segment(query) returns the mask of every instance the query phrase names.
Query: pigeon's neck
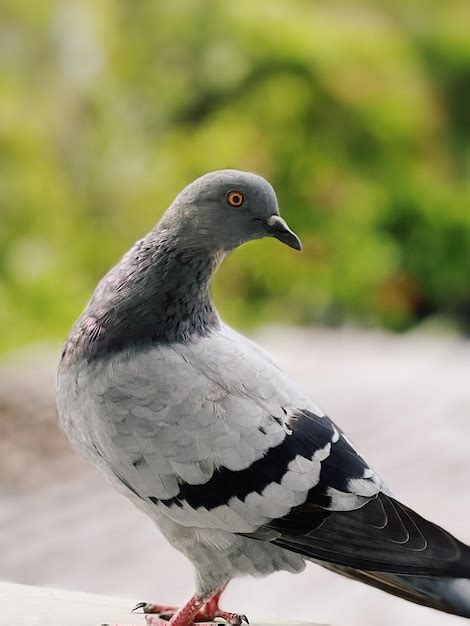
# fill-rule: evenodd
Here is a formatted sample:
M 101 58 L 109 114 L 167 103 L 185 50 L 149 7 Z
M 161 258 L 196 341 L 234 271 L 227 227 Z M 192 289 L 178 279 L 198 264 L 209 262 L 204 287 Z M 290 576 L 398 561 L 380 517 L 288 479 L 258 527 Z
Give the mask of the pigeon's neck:
M 88 306 L 70 334 L 63 353 L 71 357 L 94 358 L 104 356 L 129 348 L 155 344 L 190 340 L 198 336 L 204 336 L 221 324 L 210 297 L 209 284 L 212 276 L 223 257 L 222 253 L 193 249 L 154 232 L 136 244 L 112 270 L 99 283 Z

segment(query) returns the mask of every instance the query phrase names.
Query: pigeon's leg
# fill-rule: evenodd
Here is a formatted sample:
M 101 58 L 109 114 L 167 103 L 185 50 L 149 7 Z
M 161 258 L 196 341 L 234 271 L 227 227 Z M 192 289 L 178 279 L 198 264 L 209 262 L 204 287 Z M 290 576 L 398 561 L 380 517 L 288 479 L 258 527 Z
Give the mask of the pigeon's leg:
M 133 609 L 136 610 L 142 608 L 146 616 L 146 622 L 148 626 L 191 626 L 194 624 L 200 626 L 207 622 L 212 622 L 217 618 L 221 618 L 230 624 L 236 626 L 240 626 L 243 621 L 248 623 L 246 616 L 224 611 L 219 608 L 219 599 L 226 586 L 226 584 L 207 599 L 197 595 L 193 596 L 185 606 L 181 608 L 152 604 L 140 603 Z
M 201 609 L 200 613 L 205 616 L 206 619 L 213 619 L 216 613 L 220 612 L 219 603 L 220 598 L 228 583 L 227 583 L 214 593 Z
M 203 606 L 206 600 L 206 598 L 196 595 L 194 595 L 184 606 L 180 608 L 170 616 L 166 614 L 162 613 L 158 615 L 147 613 L 147 607 L 144 608 L 146 623 L 149 626 L 192 626 L 197 614 Z M 170 617 L 168 622 L 165 617 Z
M 226 587 L 226 584 L 212 595 L 205 603 L 198 612 L 194 619 L 197 621 L 204 619 L 212 619 L 216 614 L 221 612 L 219 606 L 219 599 Z M 179 607 L 146 603 L 141 602 L 133 610 L 143 609 L 144 613 L 149 614 L 159 614 L 168 619 L 179 610 Z
M 249 623 L 246 615 L 242 615 L 221 610 L 219 606 L 219 600 L 228 583 L 227 583 L 217 591 L 205 604 L 199 612 L 195 619 L 196 620 L 203 619 L 213 621 L 217 618 L 221 618 L 230 624 L 237 626 L 240 626 L 244 622 Z

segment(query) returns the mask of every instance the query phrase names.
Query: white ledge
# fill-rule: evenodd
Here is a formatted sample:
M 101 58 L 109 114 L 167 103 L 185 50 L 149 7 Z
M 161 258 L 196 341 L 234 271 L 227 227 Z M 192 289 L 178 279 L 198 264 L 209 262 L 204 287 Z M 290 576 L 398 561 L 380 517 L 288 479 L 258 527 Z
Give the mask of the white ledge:
M 95 626 L 119 624 L 121 626 L 145 626 L 144 614 L 131 614 L 130 610 L 138 601 L 113 597 L 61 590 L 6 583 L 0 583 L 0 626 L 68 626 Z M 313 626 L 323 626 L 310 622 L 286 621 L 278 621 L 259 619 L 250 620 L 251 626 Z

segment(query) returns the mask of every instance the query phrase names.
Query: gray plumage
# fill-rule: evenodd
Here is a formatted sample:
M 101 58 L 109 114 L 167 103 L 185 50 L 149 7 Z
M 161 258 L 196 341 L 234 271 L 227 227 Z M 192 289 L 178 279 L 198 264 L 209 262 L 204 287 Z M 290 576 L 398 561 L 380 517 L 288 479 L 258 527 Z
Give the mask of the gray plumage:
M 65 345 L 58 376 L 57 396 L 60 420 L 71 443 L 123 493 L 153 519 L 167 539 L 193 562 L 197 572 L 198 592 L 206 596 L 237 575 L 264 575 L 280 570 L 300 572 L 308 559 L 413 601 L 470 617 L 470 549 L 395 500 L 380 479 L 337 426 L 286 376 L 258 346 L 225 325 L 218 316 L 209 293 L 210 278 L 226 254 L 246 241 L 271 235 L 299 250 L 301 244 L 279 215 L 275 193 L 267 181 L 250 173 L 227 170 L 208 174 L 192 183 L 178 195 L 154 230 L 137 243 L 100 282 L 90 302 L 72 330 Z

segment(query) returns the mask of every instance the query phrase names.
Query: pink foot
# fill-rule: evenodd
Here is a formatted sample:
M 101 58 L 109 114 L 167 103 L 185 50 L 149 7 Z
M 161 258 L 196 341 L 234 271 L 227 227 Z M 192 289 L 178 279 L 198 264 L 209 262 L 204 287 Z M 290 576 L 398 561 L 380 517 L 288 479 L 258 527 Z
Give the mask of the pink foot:
M 213 624 L 215 618 L 221 618 L 233 626 L 241 626 L 243 622 L 249 623 L 246 616 L 220 610 L 218 605 L 220 597 L 225 587 L 219 590 L 208 599 L 197 596 L 193 596 L 189 602 L 181 608 L 171 606 L 146 603 L 139 603 L 132 611 L 142 609 L 145 614 L 146 624 L 149 626 L 204 626 Z
M 203 626 L 203 624 L 209 624 L 212 626 L 216 618 L 224 619 L 227 623 L 233 626 L 241 626 L 244 621 L 247 625 L 249 622 L 247 616 L 229 612 L 222 611 L 219 609 L 209 613 L 203 608 L 194 616 L 193 621 L 194 626 Z M 161 624 L 168 626 L 177 611 L 165 611 L 159 613 L 157 616 L 146 613 L 146 621 L 148 625 Z
M 239 614 L 217 610 L 211 617 L 211 621 L 214 621 L 215 618 L 221 618 L 230 624 L 234 626 L 241 626 L 243 622 L 249 625 L 249 621 L 246 615 L 242 614 Z
M 250 624 L 246 616 L 234 613 L 222 611 L 220 610 L 210 615 L 200 612 L 195 615 L 192 622 L 188 623 L 183 623 L 171 620 L 176 617 L 176 613 L 146 614 L 145 618 L 147 626 L 213 626 L 216 618 L 222 618 L 229 624 L 233 626 L 242 626 L 243 622 Z

